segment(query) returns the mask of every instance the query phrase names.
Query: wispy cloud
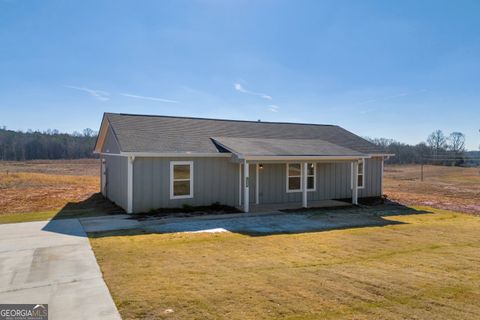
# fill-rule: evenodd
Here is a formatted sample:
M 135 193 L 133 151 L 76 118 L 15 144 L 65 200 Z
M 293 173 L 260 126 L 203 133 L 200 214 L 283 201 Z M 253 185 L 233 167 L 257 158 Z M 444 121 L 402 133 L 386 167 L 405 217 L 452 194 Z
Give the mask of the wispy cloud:
M 163 98 L 156 97 L 144 96 L 127 93 L 120 93 L 122 96 L 131 98 L 140 99 L 146 100 L 163 102 L 168 103 L 179 103 L 178 101 L 174 100 L 167 99 Z
M 91 89 L 86 87 L 73 86 L 69 85 L 65 85 L 64 87 L 71 89 L 82 91 L 87 93 L 92 97 L 98 100 L 102 101 L 106 101 L 110 100 L 109 93 L 104 91 Z
M 275 105 L 269 105 L 268 108 L 269 111 L 274 112 L 278 112 L 280 108 L 279 106 Z
M 392 95 L 383 97 L 366 100 L 359 103 L 357 104 L 361 105 L 364 105 L 376 102 L 389 100 L 402 97 L 408 96 L 416 94 L 426 92 L 427 90 L 425 89 L 420 90 L 411 92 L 406 92 Z
M 234 83 L 234 88 L 235 90 L 240 92 L 243 93 L 260 97 L 264 99 L 271 100 L 272 100 L 272 97 L 269 95 L 252 91 L 246 89 L 239 83 Z

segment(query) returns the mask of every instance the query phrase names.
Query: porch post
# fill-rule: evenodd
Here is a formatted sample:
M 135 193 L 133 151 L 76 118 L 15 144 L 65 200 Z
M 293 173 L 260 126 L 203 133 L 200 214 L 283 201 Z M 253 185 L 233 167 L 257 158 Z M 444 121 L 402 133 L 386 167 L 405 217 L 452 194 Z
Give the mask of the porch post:
M 249 165 L 245 159 L 244 162 L 244 206 L 244 212 L 247 213 L 249 212 Z
M 255 185 L 255 189 L 256 193 L 255 196 L 255 201 L 258 206 L 259 202 L 259 165 L 257 162 L 256 167 L 256 174 L 255 178 L 256 178 Z
M 384 194 L 383 191 L 383 186 L 384 182 L 383 184 L 384 170 L 384 159 L 385 161 L 384 157 L 382 157 L 381 166 L 381 179 L 380 183 L 381 195 L 382 198 Z
M 302 179 L 301 184 L 302 182 L 302 207 L 307 208 L 307 194 L 308 196 L 307 189 L 307 178 L 308 162 L 307 164 L 306 162 L 302 164 L 303 168 L 302 169 L 302 173 L 301 175 Z
M 242 165 L 240 162 L 238 168 L 239 168 L 238 175 L 239 186 L 238 187 L 239 193 L 238 197 L 239 201 L 239 207 L 241 207 L 242 203 L 242 169 Z
M 357 160 L 352 162 L 352 204 L 357 205 L 358 203 L 358 162 Z

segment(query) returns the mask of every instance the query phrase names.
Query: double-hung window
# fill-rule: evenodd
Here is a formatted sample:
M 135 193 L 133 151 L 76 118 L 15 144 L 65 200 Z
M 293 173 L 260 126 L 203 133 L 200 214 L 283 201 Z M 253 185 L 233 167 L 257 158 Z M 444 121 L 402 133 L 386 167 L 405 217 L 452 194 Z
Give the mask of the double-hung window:
M 364 178 L 365 166 L 364 159 L 362 159 L 358 161 L 358 166 L 357 181 L 357 185 L 359 189 L 364 188 Z M 353 181 L 352 184 L 351 188 L 353 188 Z M 353 163 L 352 165 L 352 172 L 353 170 Z
M 178 199 L 193 198 L 193 161 L 171 161 L 170 164 L 170 199 Z
M 287 166 L 287 192 L 301 192 L 303 189 L 302 183 L 303 171 L 301 163 L 288 163 Z M 307 163 L 307 191 L 316 191 L 316 163 Z

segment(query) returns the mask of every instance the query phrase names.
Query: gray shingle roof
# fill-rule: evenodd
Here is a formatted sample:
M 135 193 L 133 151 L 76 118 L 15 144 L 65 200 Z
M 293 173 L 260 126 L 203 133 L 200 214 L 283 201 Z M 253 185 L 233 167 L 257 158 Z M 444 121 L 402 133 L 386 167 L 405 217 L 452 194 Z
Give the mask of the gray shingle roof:
M 338 126 L 332 125 L 305 124 L 272 122 L 259 122 L 178 117 L 105 113 L 105 117 L 109 122 L 119 143 L 121 151 L 126 152 L 182 153 L 188 152 L 197 153 L 208 153 L 225 152 L 213 142 L 212 137 L 246 138 L 265 139 L 280 139 L 284 140 L 297 139 L 316 139 L 361 153 L 372 154 L 379 154 L 383 153 L 381 149 L 364 139 Z
M 334 144 L 318 139 L 268 139 L 246 138 L 216 137 L 212 139 L 234 153 L 244 156 L 359 156 L 366 155 L 357 151 Z

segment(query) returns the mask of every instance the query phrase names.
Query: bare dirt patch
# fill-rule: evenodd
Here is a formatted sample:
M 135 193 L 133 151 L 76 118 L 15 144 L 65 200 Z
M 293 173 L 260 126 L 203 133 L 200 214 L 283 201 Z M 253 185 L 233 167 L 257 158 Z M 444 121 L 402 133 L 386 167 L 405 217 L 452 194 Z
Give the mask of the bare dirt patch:
M 409 205 L 424 205 L 442 209 L 458 211 L 467 213 L 480 214 L 480 168 L 468 168 L 424 165 L 424 180 L 421 181 L 421 165 L 388 165 L 385 167 L 384 182 L 384 192 L 389 199 Z

